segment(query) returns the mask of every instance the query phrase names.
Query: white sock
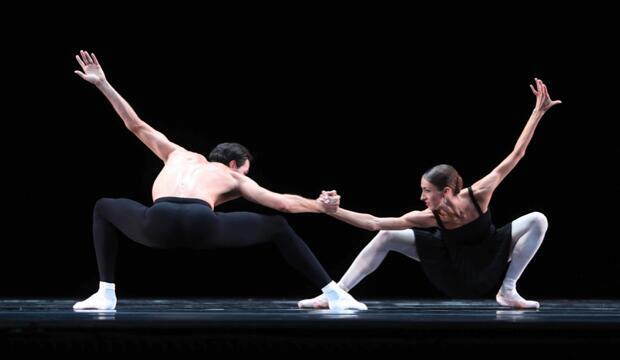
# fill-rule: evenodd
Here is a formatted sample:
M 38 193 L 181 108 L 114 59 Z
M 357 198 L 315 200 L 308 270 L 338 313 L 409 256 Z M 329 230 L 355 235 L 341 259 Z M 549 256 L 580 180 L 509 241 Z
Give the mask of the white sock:
M 92 309 L 99 310 L 111 310 L 115 309 L 117 301 L 115 290 L 115 283 L 100 282 L 98 291 L 85 300 L 74 304 L 73 309 L 78 310 Z
M 349 309 L 360 310 L 367 310 L 366 305 L 355 300 L 351 295 L 347 293 L 342 289 L 333 281 L 332 281 L 321 289 L 327 298 L 328 303 L 331 310 L 345 310 Z
M 320 290 L 329 298 L 327 299 L 332 299 L 334 300 L 338 299 L 343 291 L 333 280 Z

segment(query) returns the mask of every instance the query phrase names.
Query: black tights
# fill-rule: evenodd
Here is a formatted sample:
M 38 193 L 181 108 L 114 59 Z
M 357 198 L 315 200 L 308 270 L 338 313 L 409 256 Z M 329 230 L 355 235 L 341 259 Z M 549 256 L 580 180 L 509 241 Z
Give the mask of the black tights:
M 180 247 L 200 249 L 231 248 L 248 246 L 273 241 L 291 266 L 300 271 L 311 280 L 313 284 L 320 288 L 328 284 L 332 280 L 304 241 L 297 235 L 282 216 L 271 216 L 245 212 L 217 213 L 212 211 L 208 203 L 199 199 L 166 197 L 157 199 L 150 208 L 132 200 L 103 198 L 97 201 L 94 209 L 93 222 L 94 243 L 101 281 L 114 282 L 114 274 L 119 237 L 121 233 L 130 239 L 146 246 L 156 248 L 176 248 Z

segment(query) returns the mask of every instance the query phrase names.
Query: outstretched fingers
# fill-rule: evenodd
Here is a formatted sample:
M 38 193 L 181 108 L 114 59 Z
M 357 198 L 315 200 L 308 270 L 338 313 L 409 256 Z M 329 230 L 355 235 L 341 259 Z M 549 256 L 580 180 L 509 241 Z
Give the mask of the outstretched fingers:
M 91 57 L 88 52 L 84 51 L 84 55 L 86 59 L 87 59 L 89 64 L 93 64 L 94 62 L 92 58 Z
M 82 59 L 81 59 L 80 55 L 76 55 L 75 57 L 77 61 L 83 70 L 86 66 L 86 65 Z

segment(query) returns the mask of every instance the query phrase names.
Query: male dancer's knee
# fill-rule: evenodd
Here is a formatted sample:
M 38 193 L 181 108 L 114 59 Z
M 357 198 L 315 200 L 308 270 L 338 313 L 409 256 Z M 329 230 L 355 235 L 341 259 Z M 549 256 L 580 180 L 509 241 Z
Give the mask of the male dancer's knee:
M 286 219 L 281 215 L 274 215 L 269 218 L 270 223 L 270 227 L 272 234 L 276 239 L 291 240 L 291 235 L 294 234 L 294 231 Z
M 114 199 L 110 198 L 100 198 L 100 199 L 96 201 L 94 208 L 94 213 L 98 215 L 102 215 L 106 213 L 111 208 L 113 203 L 114 203 Z

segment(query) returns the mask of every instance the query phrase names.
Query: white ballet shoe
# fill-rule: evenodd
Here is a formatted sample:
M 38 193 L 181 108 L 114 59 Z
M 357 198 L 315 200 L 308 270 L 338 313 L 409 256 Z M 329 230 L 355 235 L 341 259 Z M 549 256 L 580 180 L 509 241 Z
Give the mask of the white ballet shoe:
M 505 292 L 501 290 L 496 294 L 496 300 L 500 305 L 514 308 L 523 309 L 539 309 L 540 305 L 539 302 L 527 300 L 523 298 L 514 290 Z
M 329 308 L 329 304 L 327 298 L 324 294 L 323 294 L 311 299 L 305 299 L 298 302 L 298 307 L 304 309 L 302 308 L 311 309 L 327 309 Z

